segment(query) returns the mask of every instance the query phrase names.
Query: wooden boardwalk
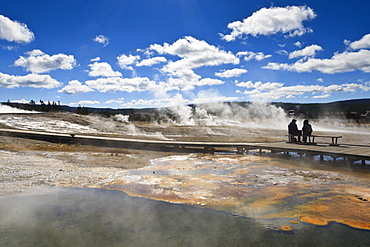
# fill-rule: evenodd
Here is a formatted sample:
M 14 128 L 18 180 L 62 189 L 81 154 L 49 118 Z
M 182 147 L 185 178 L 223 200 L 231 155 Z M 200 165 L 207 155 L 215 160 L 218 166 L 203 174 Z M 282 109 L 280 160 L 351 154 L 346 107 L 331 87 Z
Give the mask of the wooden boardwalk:
M 67 134 L 43 132 L 11 129 L 0 129 L 0 135 L 7 136 L 11 136 L 48 141 L 59 143 L 77 143 L 83 145 L 90 145 L 111 147 L 120 148 L 156 150 L 176 152 L 206 152 L 211 153 L 229 151 L 229 152 L 244 153 L 254 150 L 258 152 L 263 152 L 267 151 L 273 153 L 297 153 L 301 155 L 314 156 L 319 155 L 321 160 L 325 156 L 329 156 L 334 159 L 343 158 L 351 162 L 360 161 L 364 164 L 370 160 L 370 145 L 341 144 L 338 146 L 330 146 L 329 143 L 318 143 L 315 145 L 309 145 L 288 143 L 285 141 L 253 143 L 243 142 L 194 142 L 184 141 L 162 140 L 153 140 L 113 137 L 107 137 L 90 135 L 76 134 Z

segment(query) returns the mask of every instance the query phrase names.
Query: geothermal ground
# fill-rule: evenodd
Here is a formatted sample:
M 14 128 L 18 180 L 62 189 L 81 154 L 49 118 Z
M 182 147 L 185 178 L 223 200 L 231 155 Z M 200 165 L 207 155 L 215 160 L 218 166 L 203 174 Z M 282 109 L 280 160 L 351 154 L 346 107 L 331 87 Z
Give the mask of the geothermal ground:
M 61 144 L 21 138 L 0 136 L 0 196 L 31 192 L 46 186 L 102 188 L 124 191 L 130 195 L 177 203 L 184 203 L 223 210 L 239 215 L 255 218 L 286 218 L 291 220 L 292 227 L 298 227 L 300 221 L 323 225 L 331 221 L 337 221 L 357 228 L 370 229 L 370 171 L 370 167 L 358 167 L 342 163 L 334 164 L 329 161 L 324 164 L 304 160 L 298 157 L 287 158 L 266 155 L 204 154 L 185 154 L 115 148 Z M 1 114 L 0 119 L 0 128 L 28 129 L 64 133 L 80 133 L 96 135 L 117 136 L 144 139 L 162 139 L 198 141 L 272 142 L 285 140 L 286 130 L 271 123 L 268 127 L 256 124 L 252 126 L 230 121 L 191 125 L 147 123 L 130 123 L 126 117 L 122 116 L 107 119 L 96 116 L 85 116 L 68 113 L 56 113 L 40 114 Z M 336 121 L 336 130 L 324 128 L 327 126 L 334 126 L 333 121 L 312 123 L 315 134 L 342 134 L 341 143 L 347 143 L 369 145 L 370 128 L 365 127 L 357 127 L 345 121 Z

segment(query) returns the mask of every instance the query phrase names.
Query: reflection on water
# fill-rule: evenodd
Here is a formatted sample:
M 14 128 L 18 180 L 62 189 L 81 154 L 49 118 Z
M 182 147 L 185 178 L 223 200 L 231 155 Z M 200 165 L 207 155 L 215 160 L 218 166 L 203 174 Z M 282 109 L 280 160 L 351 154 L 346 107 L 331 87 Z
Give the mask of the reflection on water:
M 9 196 L 0 198 L 0 246 L 7 246 L 365 246 L 370 244 L 370 231 L 358 230 L 336 223 L 331 223 L 325 227 L 308 224 L 292 220 L 293 230 L 289 231 L 267 228 L 262 224 L 251 219 L 213 210 L 131 197 L 123 192 L 98 189 L 49 189 L 45 192 L 32 195 Z

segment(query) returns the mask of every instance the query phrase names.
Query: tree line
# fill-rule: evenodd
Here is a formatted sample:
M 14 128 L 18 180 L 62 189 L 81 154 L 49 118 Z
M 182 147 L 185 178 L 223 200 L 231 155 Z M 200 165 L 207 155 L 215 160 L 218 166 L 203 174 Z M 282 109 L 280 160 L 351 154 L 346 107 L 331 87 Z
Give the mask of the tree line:
M 39 101 L 39 104 L 35 104 L 37 103 L 33 100 L 32 100 L 28 103 L 13 103 L 9 100 L 4 104 L 9 106 L 27 110 L 36 111 L 49 112 L 53 112 L 60 111 L 60 106 L 61 108 L 60 101 L 56 102 L 47 101 L 47 103 L 46 103 L 42 100 Z
M 8 100 L 7 102 L 3 104 L 20 109 L 29 110 L 29 111 L 50 112 L 56 112 L 65 111 L 65 106 L 62 106 L 60 101 L 57 102 L 48 100 L 47 102 L 43 101 L 44 100 L 39 100 L 39 104 L 36 103 L 36 101 L 32 100 L 28 103 L 13 103 Z M 76 108 L 75 112 L 78 114 L 89 115 L 89 109 L 85 107 L 80 105 Z

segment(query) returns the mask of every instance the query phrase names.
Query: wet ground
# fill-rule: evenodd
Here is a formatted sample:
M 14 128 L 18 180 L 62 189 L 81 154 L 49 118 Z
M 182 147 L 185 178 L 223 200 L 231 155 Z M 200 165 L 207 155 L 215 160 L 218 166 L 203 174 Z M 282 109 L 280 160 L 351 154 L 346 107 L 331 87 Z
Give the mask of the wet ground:
M 225 211 L 237 215 L 257 219 L 272 219 L 277 218 L 298 219 L 303 222 L 324 225 L 334 221 L 358 228 L 370 230 L 370 189 L 368 185 L 370 180 L 370 172 L 348 171 L 348 167 L 341 169 L 322 164 L 315 167 L 303 161 L 278 159 L 274 157 L 265 157 L 249 155 L 196 155 L 173 156 L 154 160 L 152 165 L 141 169 L 128 171 L 125 175 L 103 186 L 104 188 L 122 190 L 130 195 L 175 203 L 183 203 Z M 288 226 L 293 229 L 298 226 L 289 221 Z

